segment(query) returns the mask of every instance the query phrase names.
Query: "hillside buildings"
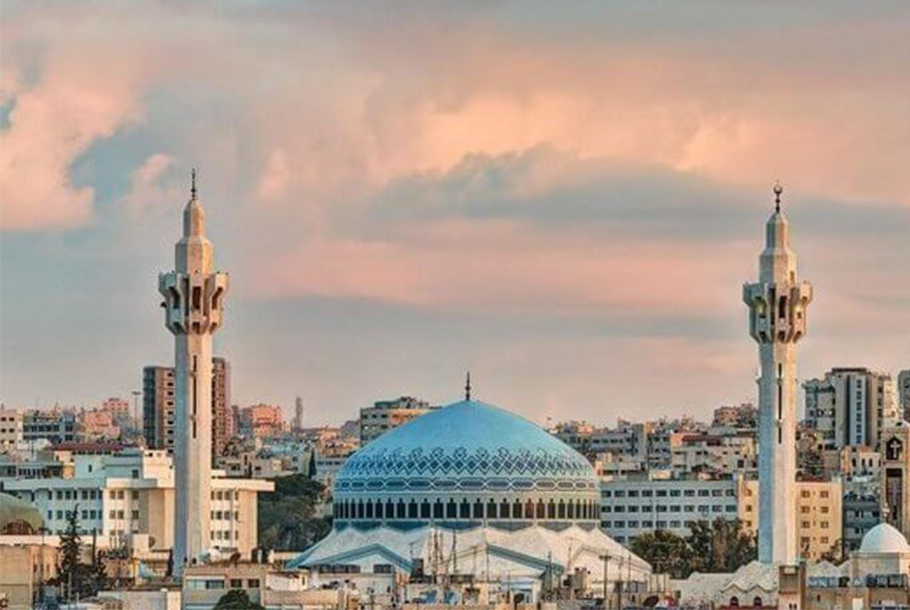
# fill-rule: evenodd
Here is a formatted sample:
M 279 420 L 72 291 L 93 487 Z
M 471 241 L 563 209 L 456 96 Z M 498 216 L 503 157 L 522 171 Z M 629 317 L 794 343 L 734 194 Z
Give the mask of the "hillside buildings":
M 425 401 L 412 397 L 403 397 L 391 400 L 378 401 L 371 407 L 365 407 L 360 410 L 360 437 L 361 445 L 365 445 L 387 432 L 415 418 L 430 412 L 438 408 L 430 405 Z

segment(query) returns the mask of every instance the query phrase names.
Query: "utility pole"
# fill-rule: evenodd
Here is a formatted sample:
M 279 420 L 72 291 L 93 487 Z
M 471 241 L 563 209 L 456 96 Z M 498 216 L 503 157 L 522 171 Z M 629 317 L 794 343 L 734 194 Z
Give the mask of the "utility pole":
M 600 557 L 603 561 L 603 603 L 605 610 L 609 607 L 608 604 L 608 566 L 610 558 L 610 555 L 606 553 Z

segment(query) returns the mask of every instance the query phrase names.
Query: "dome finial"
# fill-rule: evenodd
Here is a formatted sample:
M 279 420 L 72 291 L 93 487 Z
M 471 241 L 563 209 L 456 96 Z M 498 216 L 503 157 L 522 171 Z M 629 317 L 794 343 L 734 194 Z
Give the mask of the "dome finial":
M 197 170 L 194 167 L 191 172 L 191 199 L 195 200 L 197 198 L 196 177 Z
M 780 213 L 781 196 L 783 192 L 783 188 L 778 179 L 774 184 L 773 190 L 775 197 L 775 211 Z
M 465 397 L 466 402 L 471 400 L 471 382 L 470 371 L 468 370 L 466 374 Z

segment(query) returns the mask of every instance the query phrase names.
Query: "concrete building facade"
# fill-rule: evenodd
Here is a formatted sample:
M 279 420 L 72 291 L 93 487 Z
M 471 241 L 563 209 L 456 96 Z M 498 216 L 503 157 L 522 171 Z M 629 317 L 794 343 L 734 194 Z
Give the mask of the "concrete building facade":
M 24 436 L 23 414 L 21 410 L 13 409 L 0 408 L 0 453 L 5 453 L 16 449 L 19 444 L 23 442 Z
M 894 382 L 890 375 L 859 367 L 847 368 L 835 368 L 825 374 L 825 378 L 808 380 L 804 383 L 806 414 L 806 423 L 821 434 L 823 449 L 834 450 L 849 446 L 865 446 L 878 448 L 882 432 L 900 419 L 895 393 Z
M 372 407 L 365 407 L 360 410 L 360 433 L 361 445 L 365 445 L 387 432 L 413 419 L 436 409 L 427 402 L 413 397 L 400 397 L 396 399 L 376 402 Z
M 796 437 L 796 345 L 805 334 L 807 308 L 812 299 L 812 286 L 807 282 L 797 280 L 797 256 L 789 247 L 789 224 L 780 208 L 781 187 L 775 186 L 776 208 L 766 226 L 766 246 L 760 256 L 758 282 L 744 285 L 742 298 L 750 310 L 750 334 L 758 344 L 761 370 L 759 384 L 759 478 L 762 488 L 759 527 L 759 558 L 762 563 L 793 564 L 798 555 L 795 513 Z

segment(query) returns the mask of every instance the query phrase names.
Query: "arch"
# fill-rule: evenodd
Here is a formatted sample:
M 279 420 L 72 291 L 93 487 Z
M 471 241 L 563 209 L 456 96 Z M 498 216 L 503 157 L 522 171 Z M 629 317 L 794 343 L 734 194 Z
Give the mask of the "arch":
M 364 504 L 362 500 L 359 500 L 357 504 L 357 518 L 360 519 L 364 518 Z
M 546 508 L 544 503 L 542 499 L 539 499 L 537 504 L 536 513 L 536 519 L 544 519 L 546 516 Z
M 547 505 L 547 519 L 556 519 L 556 505 L 552 498 L 550 499 Z
M 473 519 L 484 519 L 484 506 L 481 500 L 477 499 L 473 506 Z
M 557 518 L 562 519 L 566 519 L 566 507 L 565 502 L 560 498 L 557 507 Z
M 408 506 L 408 518 L 414 519 L 418 518 L 418 505 L 416 501 L 412 499 Z
M 503 499 L 500 506 L 499 518 L 504 519 L 509 519 L 511 514 L 510 508 L 511 506 L 507 500 Z
M 464 519 L 471 519 L 471 506 L 467 499 L 463 499 L 460 505 L 459 514 L 459 518 Z
M 763 601 L 761 597 L 759 596 L 755 596 L 753 600 L 753 604 L 752 605 L 757 608 L 761 608 L 763 605 Z
M 486 516 L 485 514 L 486 519 L 493 519 L 497 518 L 497 504 L 492 498 L 488 501 L 486 511 Z
M 570 519 L 574 519 L 575 517 L 575 504 L 574 500 L 570 500 L 567 507 L 568 509 L 567 513 L 567 517 Z
M 523 519 L 523 509 L 522 505 L 520 501 L 516 499 L 513 504 L 512 511 L 512 515 L 513 519 Z
M 435 503 L 433 505 L 433 519 L 442 519 L 444 514 L 444 505 L 440 499 L 436 499 Z
M 373 507 L 373 502 L 369 500 L 367 500 L 365 508 L 366 508 L 366 513 L 365 515 L 367 519 L 370 519 L 374 517 L 373 512 L 374 514 Z
M 457 505 L 454 499 L 450 498 L 446 505 L 446 518 L 453 519 L 457 518 Z
M 400 498 L 397 504 L 396 516 L 398 519 L 402 519 L 406 518 L 406 506 L 403 500 Z M 416 503 L 414 508 L 416 509 Z M 415 511 L 415 517 L 416 515 L 416 510 Z
M 374 514 L 375 518 L 380 519 L 384 518 L 384 504 L 381 500 L 377 500 L 375 504 Z
M 431 512 L 430 505 L 428 500 L 424 499 L 420 506 L 420 517 L 424 519 L 429 519 L 431 516 Z
M 734 595 L 730 599 L 729 606 L 732 607 L 739 607 L 739 602 L 738 597 Z
M 385 519 L 391 519 L 395 517 L 395 506 L 393 501 L 390 497 L 386 502 L 385 515 Z

